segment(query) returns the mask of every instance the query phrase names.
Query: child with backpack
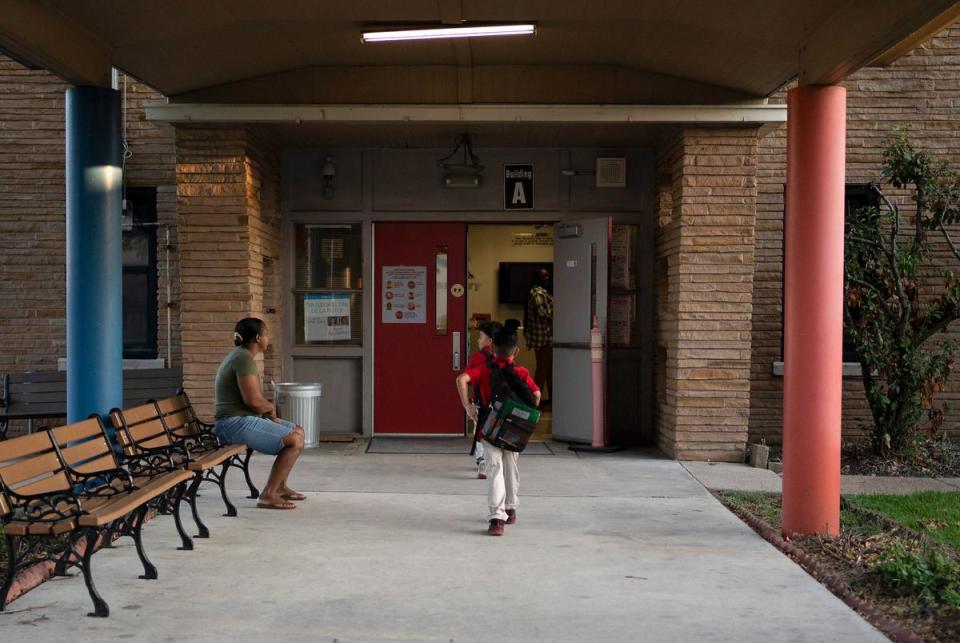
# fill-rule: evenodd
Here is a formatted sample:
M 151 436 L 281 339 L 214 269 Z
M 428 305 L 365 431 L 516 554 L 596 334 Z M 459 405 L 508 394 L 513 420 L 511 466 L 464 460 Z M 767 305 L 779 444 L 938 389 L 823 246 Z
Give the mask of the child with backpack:
M 493 336 L 503 325 L 496 321 L 486 319 L 478 324 L 478 337 L 477 342 L 479 350 L 472 354 L 467 364 L 467 370 L 485 365 L 489 357 L 493 355 Z M 481 427 L 480 422 L 475 422 L 474 440 L 471 449 L 470 454 L 475 457 L 478 479 L 487 479 Z M 477 405 L 481 406 L 480 387 L 474 385 L 474 400 Z
M 518 320 L 508 320 L 493 335 L 493 354 L 488 356 L 484 364 L 468 368 L 457 378 L 456 382 L 461 401 L 469 417 L 481 426 L 492 402 L 496 400 L 515 399 L 535 408 L 540 403 L 540 391 L 527 370 L 514 364 L 514 358 L 518 350 L 517 332 L 519 325 Z M 503 536 L 505 524 L 515 524 L 517 517 L 519 479 L 518 462 L 519 452 L 498 447 L 488 441 L 484 446 L 487 461 L 489 522 L 488 534 L 492 536 Z M 468 388 L 472 382 L 480 389 L 480 407 L 470 400 Z

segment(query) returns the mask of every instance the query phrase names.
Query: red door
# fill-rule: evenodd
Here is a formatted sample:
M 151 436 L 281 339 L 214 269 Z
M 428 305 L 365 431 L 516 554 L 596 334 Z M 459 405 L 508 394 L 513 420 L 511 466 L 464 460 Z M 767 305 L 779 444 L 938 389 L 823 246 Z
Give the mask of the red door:
M 464 414 L 455 389 L 454 378 L 464 367 L 466 332 L 466 228 L 464 223 L 377 223 L 374 228 L 375 241 L 374 430 L 376 434 L 464 435 Z

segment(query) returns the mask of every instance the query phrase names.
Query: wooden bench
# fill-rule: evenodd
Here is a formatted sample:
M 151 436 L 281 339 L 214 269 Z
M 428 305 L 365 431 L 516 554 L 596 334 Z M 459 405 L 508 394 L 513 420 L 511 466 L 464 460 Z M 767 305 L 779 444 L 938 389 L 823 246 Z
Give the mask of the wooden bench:
M 236 508 L 229 499 L 225 484 L 227 472 L 231 466 L 240 466 L 249 477 L 245 466 L 236 463 L 249 463 L 248 448 L 244 445 L 222 445 L 210 425 L 198 421 L 185 392 L 174 397 L 124 410 L 115 409 L 109 413 L 125 458 L 135 458 L 155 454 L 169 454 L 175 463 L 193 473 L 193 480 L 186 493 L 199 533 L 197 537 L 209 538 L 209 530 L 201 520 L 197 507 L 197 492 L 203 481 L 210 481 L 218 485 L 228 516 L 237 516 Z M 247 459 L 241 458 L 247 452 Z
M 0 398 L 0 440 L 5 439 L 10 420 L 27 420 L 29 434 L 34 430 L 34 420 L 59 418 L 67 416 L 67 388 L 65 371 L 31 371 L 27 372 L 4 374 L 3 379 L 3 394 Z M 136 406 L 153 399 L 160 399 L 177 393 L 182 388 L 182 367 L 177 366 L 160 369 L 129 369 L 123 371 L 124 408 Z
M 176 466 L 170 459 L 142 459 L 136 473 L 120 467 L 100 418 L 93 418 L 47 431 L 14 438 L 0 443 L 0 512 L 8 554 L 6 577 L 0 592 L 0 610 L 5 604 L 17 571 L 44 560 L 55 561 L 55 573 L 63 575 L 70 566 L 80 568 L 94 607 L 91 616 L 109 616 L 109 607 L 97 591 L 92 578 L 91 561 L 93 553 L 116 534 L 132 537 L 145 572 L 140 578 L 157 578 L 157 570 L 145 554 L 141 533 L 147 510 L 160 504 L 170 504 L 177 510 L 191 473 Z M 179 519 L 179 512 L 175 511 L 176 525 L 182 539 L 186 537 Z

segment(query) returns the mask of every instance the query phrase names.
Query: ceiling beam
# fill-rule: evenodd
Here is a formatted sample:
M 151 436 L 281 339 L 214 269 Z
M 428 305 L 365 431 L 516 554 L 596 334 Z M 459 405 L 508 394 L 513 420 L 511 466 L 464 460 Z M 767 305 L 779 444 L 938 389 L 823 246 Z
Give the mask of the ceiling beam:
M 34 0 L 0 0 L 0 48 L 9 52 L 14 58 L 48 70 L 74 85 L 111 86 L 111 50 L 104 43 L 84 31 L 76 23 L 71 22 L 42 2 Z
M 950 21 L 950 17 L 956 18 L 960 2 L 952 0 L 854 0 L 845 3 L 822 23 L 801 46 L 799 53 L 799 81 L 801 85 L 837 84 L 862 67 L 894 52 L 904 53 Z
M 174 123 L 298 123 L 321 122 L 358 123 L 493 123 L 614 124 L 666 124 L 757 125 L 786 122 L 786 105 L 753 104 L 749 105 L 599 105 L 595 106 L 573 105 L 374 105 L 274 105 L 165 103 L 145 106 L 147 120 Z

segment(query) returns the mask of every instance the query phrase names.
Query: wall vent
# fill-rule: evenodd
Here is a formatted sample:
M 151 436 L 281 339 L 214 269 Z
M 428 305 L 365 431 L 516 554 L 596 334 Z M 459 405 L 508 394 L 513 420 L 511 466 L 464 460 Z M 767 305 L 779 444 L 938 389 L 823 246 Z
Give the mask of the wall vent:
M 626 188 L 626 157 L 600 157 L 596 159 L 596 181 L 595 186 L 598 188 Z

